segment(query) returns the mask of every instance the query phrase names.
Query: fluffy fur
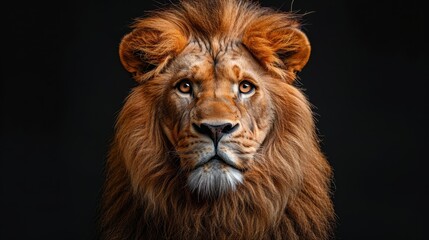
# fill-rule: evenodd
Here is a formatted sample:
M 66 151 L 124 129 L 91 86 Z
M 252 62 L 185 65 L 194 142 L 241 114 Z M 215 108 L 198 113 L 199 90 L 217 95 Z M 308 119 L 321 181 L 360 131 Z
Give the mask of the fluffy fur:
M 310 107 L 302 92 L 291 84 L 310 56 L 310 45 L 304 33 L 299 30 L 300 25 L 295 14 L 277 12 L 248 1 L 230 0 L 200 1 L 183 1 L 170 9 L 157 11 L 145 18 L 137 20 L 131 32 L 123 38 L 120 48 L 121 62 L 139 83 L 129 95 L 117 121 L 116 132 L 107 163 L 105 185 L 101 208 L 101 239 L 329 239 L 334 214 L 330 194 L 331 169 L 320 150 Z M 237 124 L 238 130 L 222 138 L 218 148 L 225 150 L 233 166 L 223 164 L 204 168 L 210 176 L 220 177 L 215 182 L 193 169 L 207 154 L 215 151 L 208 137 L 195 131 L 195 126 L 204 123 L 207 119 Z M 195 95 L 179 93 L 176 86 L 181 79 L 190 79 Z M 245 95 L 236 90 L 241 81 L 253 78 L 254 92 Z M 220 185 L 226 179 L 225 187 Z

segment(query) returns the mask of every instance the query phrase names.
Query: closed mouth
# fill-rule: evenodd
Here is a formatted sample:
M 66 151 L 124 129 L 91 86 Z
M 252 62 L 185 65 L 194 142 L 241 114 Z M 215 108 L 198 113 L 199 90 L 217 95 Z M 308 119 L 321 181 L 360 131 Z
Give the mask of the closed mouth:
M 223 159 L 223 158 L 216 154 L 216 155 L 212 157 L 205 161 L 203 161 L 197 164 L 194 169 L 197 169 L 207 164 L 214 162 L 218 162 L 233 168 L 239 170 L 240 170 L 235 164 L 228 160 Z

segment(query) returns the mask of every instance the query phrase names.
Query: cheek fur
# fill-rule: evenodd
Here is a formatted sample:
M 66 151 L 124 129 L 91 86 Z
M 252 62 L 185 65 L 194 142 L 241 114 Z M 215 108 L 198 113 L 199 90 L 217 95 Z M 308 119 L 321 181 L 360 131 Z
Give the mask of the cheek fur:
M 173 95 L 175 93 L 169 93 L 171 95 L 165 98 L 164 102 L 159 107 L 160 112 L 162 113 L 160 119 L 164 124 L 164 130 L 169 135 L 173 136 L 173 145 L 176 145 L 177 140 L 177 136 L 180 132 L 184 130 L 187 121 L 186 120 L 189 115 L 189 111 L 187 111 L 187 104 L 188 104 L 185 100 L 181 99 L 177 96 Z
M 264 94 L 258 93 L 251 98 L 247 100 L 241 104 L 240 109 L 242 116 L 241 122 L 243 123 L 243 126 L 255 135 L 262 135 L 257 133 L 261 131 L 264 132 L 268 132 L 271 127 L 270 125 L 273 119 L 273 112 L 272 107 L 269 103 L 269 99 L 266 99 Z

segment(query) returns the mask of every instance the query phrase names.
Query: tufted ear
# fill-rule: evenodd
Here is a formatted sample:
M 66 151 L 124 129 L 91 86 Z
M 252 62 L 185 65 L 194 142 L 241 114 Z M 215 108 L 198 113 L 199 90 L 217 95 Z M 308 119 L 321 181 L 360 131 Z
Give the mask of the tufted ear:
M 301 71 L 308 61 L 310 56 L 311 48 L 308 38 L 302 31 L 298 29 L 299 24 L 284 16 L 272 16 L 267 19 L 263 19 L 252 25 L 246 31 L 243 39 L 243 43 L 262 64 L 270 71 L 284 79 L 288 82 L 292 82 L 295 78 L 295 73 Z
M 120 44 L 119 51 L 120 59 L 125 69 L 133 74 L 134 79 L 138 82 L 143 82 L 162 70 L 162 69 L 168 62 L 172 58 L 182 51 L 186 44 L 187 38 L 174 23 L 160 17 L 150 17 L 152 18 L 139 19 L 133 26 L 133 31 L 130 33 L 124 36 Z
M 278 56 L 283 62 L 286 69 L 290 71 L 297 72 L 301 71 L 308 61 L 310 56 L 311 50 L 311 46 L 307 37 L 303 32 L 295 28 L 291 28 L 283 31 L 284 32 L 277 33 L 277 36 L 273 36 L 271 40 L 274 42 L 275 51 Z

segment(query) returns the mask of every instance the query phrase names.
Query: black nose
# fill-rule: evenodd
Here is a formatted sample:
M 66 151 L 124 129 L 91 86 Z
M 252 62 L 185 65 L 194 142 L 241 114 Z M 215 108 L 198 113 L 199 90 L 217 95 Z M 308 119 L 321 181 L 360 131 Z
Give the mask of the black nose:
M 236 130 L 238 128 L 238 124 L 233 125 L 229 123 L 218 125 L 214 125 L 203 123 L 198 126 L 197 124 L 193 124 L 193 126 L 196 130 L 196 131 L 200 133 L 208 136 L 212 139 L 215 144 L 217 148 L 217 144 L 224 135 L 229 134 Z

